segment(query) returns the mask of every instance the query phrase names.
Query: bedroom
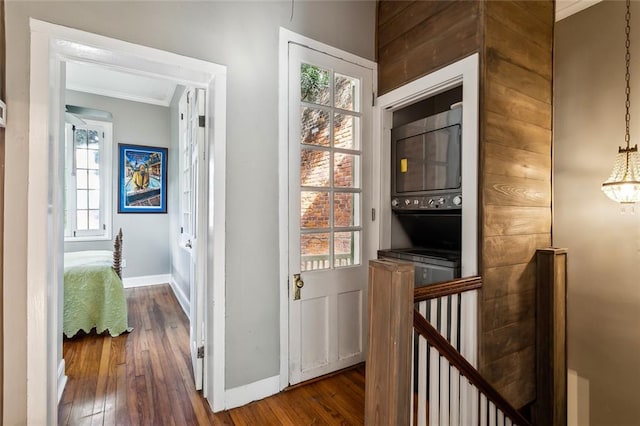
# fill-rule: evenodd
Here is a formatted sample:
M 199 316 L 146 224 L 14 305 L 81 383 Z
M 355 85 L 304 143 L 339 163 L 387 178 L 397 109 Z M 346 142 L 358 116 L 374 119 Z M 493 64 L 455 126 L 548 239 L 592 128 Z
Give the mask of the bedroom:
M 169 283 L 184 313 L 189 314 L 191 259 L 190 240 L 187 234 L 190 225 L 184 221 L 194 209 L 181 201 L 185 193 L 184 171 L 179 169 L 180 137 L 187 138 L 186 126 L 179 124 L 180 113 L 186 117 L 186 98 L 195 92 L 175 82 L 115 71 L 87 64 L 69 62 L 66 71 L 66 133 L 68 141 L 76 141 L 76 157 L 71 151 L 69 143 L 66 155 L 66 176 L 65 253 L 104 250 L 112 251 L 113 237 L 121 229 L 125 235 L 122 253 L 122 279 L 125 288 Z M 162 197 L 167 214 L 155 212 L 163 207 L 151 207 L 149 213 L 142 207 L 137 207 L 142 213 L 128 213 L 132 205 L 121 205 L 119 195 L 120 175 L 122 155 L 121 144 L 168 149 L 166 182 Z M 86 317 L 79 317 L 86 322 L 73 323 L 71 317 L 67 318 L 65 305 L 64 331 L 67 336 L 74 335 L 79 328 L 86 330 L 97 324 L 88 324 Z M 94 151 L 77 147 L 88 139 L 91 146 L 92 136 L 106 151 Z M 121 320 L 111 319 L 112 323 L 103 323 L 110 333 L 116 335 L 122 332 Z M 80 181 L 86 167 L 94 177 Z M 85 152 L 89 154 L 89 161 L 83 160 Z M 131 182 L 131 175 L 121 178 Z

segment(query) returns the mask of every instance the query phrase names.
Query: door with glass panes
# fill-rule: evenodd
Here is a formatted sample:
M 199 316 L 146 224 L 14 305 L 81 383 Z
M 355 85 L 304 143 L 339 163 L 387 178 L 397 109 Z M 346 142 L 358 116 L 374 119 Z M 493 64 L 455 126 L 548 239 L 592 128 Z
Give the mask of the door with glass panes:
M 344 368 L 364 360 L 366 340 L 366 293 L 370 247 L 368 232 L 372 222 L 370 185 L 371 177 L 370 157 L 372 86 L 372 70 L 295 44 L 289 44 L 289 333 L 289 381 L 293 384 Z
M 205 176 L 201 169 L 205 156 L 204 148 L 205 132 L 204 122 L 205 112 L 205 95 L 204 90 L 190 87 L 184 91 L 179 103 L 180 117 L 180 143 L 181 233 L 181 244 L 189 255 L 189 302 L 190 350 L 196 390 L 201 390 L 203 386 L 204 359 L 204 296 L 203 265 L 198 264 L 199 254 L 204 251 L 203 239 L 199 238 L 201 225 L 205 219 L 204 207 L 200 205 L 200 194 L 204 192 Z

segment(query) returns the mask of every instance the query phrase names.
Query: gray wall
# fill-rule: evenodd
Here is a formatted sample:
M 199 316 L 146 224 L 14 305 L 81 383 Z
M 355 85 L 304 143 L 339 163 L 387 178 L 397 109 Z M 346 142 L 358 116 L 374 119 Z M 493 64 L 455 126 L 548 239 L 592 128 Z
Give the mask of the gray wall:
M 624 145 L 624 25 L 625 3 L 616 1 L 606 1 L 559 22 L 556 28 L 554 146 L 554 246 L 568 247 L 568 366 L 589 381 L 590 399 L 590 417 L 592 425 L 637 425 L 640 414 L 638 399 L 640 334 L 640 210 L 635 215 L 621 214 L 620 207 L 601 192 L 600 187 L 611 172 L 618 145 Z M 632 23 L 631 129 L 632 145 L 640 141 L 640 49 L 640 5 L 632 1 Z
M 168 201 L 170 243 L 171 273 L 173 278 L 188 300 L 190 296 L 189 278 L 190 254 L 180 246 L 180 209 L 181 195 L 179 177 L 178 175 L 179 171 L 180 153 L 179 144 L 179 102 L 184 90 L 184 86 L 178 86 L 175 93 L 170 106 L 170 129 L 171 143 L 168 168 L 173 171 L 175 178 L 169 180 L 168 185 L 169 196 Z
M 370 59 L 374 58 L 375 1 L 296 1 L 294 15 L 290 22 L 292 2 L 106 2 L 94 1 L 64 2 L 6 1 L 7 75 L 7 103 L 10 108 L 6 133 L 6 184 L 5 245 L 11 248 L 5 251 L 5 316 L 13 325 L 5 330 L 5 396 L 4 425 L 22 424 L 26 416 L 26 286 L 27 184 L 23 172 L 28 169 L 29 63 L 29 16 L 50 22 L 186 55 L 228 66 L 227 136 L 226 293 L 226 387 L 232 388 L 276 375 L 279 370 L 278 201 L 278 31 L 281 26 L 328 44 Z
M 113 116 L 113 143 L 112 158 L 113 162 L 112 179 L 112 229 L 114 236 L 121 227 L 123 231 L 123 257 L 127 263 L 127 267 L 123 269 L 123 278 L 163 274 L 169 274 L 170 267 L 169 214 L 117 214 L 119 156 L 118 143 L 156 146 L 169 148 L 171 143 L 170 122 L 170 108 L 68 90 L 66 94 L 66 103 L 110 112 Z M 98 250 L 113 250 L 113 240 L 107 241 L 81 242 L 65 242 L 65 251 Z M 168 180 L 177 179 L 176 168 L 168 167 Z M 167 158 L 172 159 L 174 152 L 170 152 Z

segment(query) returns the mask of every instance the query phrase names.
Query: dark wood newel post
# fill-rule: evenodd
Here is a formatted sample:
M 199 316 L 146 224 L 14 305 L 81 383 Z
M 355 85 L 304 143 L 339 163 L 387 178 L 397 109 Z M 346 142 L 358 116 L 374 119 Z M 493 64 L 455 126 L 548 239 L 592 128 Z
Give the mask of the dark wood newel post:
M 537 250 L 536 259 L 537 263 L 536 342 L 536 369 L 537 391 L 533 423 L 537 425 L 559 426 L 567 424 L 567 368 L 566 345 L 566 306 L 567 272 L 567 249 L 549 248 Z
M 413 330 L 413 310 L 414 268 L 412 264 L 378 260 L 372 260 L 369 265 L 368 301 L 369 315 L 368 349 L 366 367 L 365 398 L 365 425 L 408 425 L 410 420 L 411 376 L 411 337 Z

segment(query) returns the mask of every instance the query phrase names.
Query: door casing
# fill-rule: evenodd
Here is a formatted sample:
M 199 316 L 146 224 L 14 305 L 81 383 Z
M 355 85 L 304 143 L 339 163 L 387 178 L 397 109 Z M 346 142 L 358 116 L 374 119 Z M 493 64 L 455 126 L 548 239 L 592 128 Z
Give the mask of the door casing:
M 49 210 L 49 205 L 58 206 L 62 194 L 59 186 L 60 120 L 61 66 L 68 60 L 88 61 L 112 67 L 122 67 L 174 80 L 186 85 L 202 87 L 207 91 L 206 120 L 215 124 L 207 128 L 206 137 L 209 163 L 207 182 L 213 182 L 207 189 L 207 209 L 211 209 L 207 226 L 208 244 L 201 265 L 211 265 L 206 271 L 206 322 L 214 324 L 206 330 L 207 347 L 205 351 L 205 394 L 215 412 L 223 409 L 225 397 L 224 372 L 225 312 L 224 293 L 225 217 L 226 67 L 220 65 L 37 20 L 30 18 L 31 38 L 29 136 L 29 173 L 31 177 L 28 194 L 27 285 L 27 424 L 54 424 L 57 420 L 57 411 L 59 375 L 56 351 L 61 312 L 58 302 L 62 259 L 60 219 L 56 208 Z M 46 244 L 42 244 L 42 235 L 46 236 Z

